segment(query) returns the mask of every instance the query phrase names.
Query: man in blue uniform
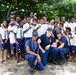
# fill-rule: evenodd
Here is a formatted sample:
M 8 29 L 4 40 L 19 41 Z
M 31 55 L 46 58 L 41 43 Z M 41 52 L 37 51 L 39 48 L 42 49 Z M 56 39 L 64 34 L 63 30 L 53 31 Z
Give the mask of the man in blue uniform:
M 25 56 L 26 60 L 28 60 L 30 67 L 30 73 L 33 74 L 34 72 L 34 67 L 35 65 L 38 69 L 43 70 L 44 68 L 43 63 L 42 65 L 41 59 L 39 53 L 39 45 L 37 41 L 36 41 L 38 37 L 38 34 L 35 30 L 32 34 L 33 36 L 31 37 L 33 38 L 25 42 L 27 43 L 25 45 L 26 49 L 26 55 Z

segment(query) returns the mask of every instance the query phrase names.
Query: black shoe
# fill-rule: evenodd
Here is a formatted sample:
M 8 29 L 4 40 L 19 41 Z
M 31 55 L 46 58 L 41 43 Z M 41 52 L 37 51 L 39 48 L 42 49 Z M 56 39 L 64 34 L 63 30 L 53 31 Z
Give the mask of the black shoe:
M 65 59 L 61 60 L 62 61 L 58 64 L 60 65 L 63 65 L 65 63 Z
M 30 68 L 30 74 L 34 74 L 34 69 L 32 68 Z
M 58 62 L 54 59 L 52 59 L 52 62 L 57 65 L 58 65 Z

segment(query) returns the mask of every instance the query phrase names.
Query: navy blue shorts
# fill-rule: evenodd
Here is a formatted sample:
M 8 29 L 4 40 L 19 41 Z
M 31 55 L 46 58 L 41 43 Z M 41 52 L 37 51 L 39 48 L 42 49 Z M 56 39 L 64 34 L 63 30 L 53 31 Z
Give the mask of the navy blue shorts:
M 68 46 L 70 52 L 72 52 L 72 46 Z
M 7 40 L 2 40 L 4 44 L 1 44 L 1 50 L 3 50 L 7 49 L 7 43 L 4 42 Z
M 22 40 L 21 39 L 17 39 L 17 40 L 19 44 L 17 45 L 16 43 L 16 52 L 20 52 L 22 47 Z
M 10 44 L 10 48 L 11 50 L 15 50 L 15 48 L 16 44 Z
M 72 46 L 72 50 L 71 50 L 73 54 L 76 54 L 76 46 Z

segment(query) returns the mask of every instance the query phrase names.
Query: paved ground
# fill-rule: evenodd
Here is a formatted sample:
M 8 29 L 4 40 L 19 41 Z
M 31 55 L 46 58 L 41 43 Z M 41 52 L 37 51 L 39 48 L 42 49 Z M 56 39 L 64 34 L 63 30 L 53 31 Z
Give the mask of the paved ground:
M 61 65 L 55 65 L 51 63 L 50 63 L 45 67 L 44 71 L 40 71 L 35 69 L 35 74 L 33 75 L 76 75 L 76 62 L 71 62 L 67 61 L 64 65 L 60 66 Z M 29 71 L 29 67 L 27 63 L 27 61 L 20 61 L 17 65 L 14 59 L 12 58 L 10 59 L 9 59 L 2 64 L 0 62 L 0 75 L 30 75 Z M 1 54 L 0 53 L 0 55 L 1 55 Z

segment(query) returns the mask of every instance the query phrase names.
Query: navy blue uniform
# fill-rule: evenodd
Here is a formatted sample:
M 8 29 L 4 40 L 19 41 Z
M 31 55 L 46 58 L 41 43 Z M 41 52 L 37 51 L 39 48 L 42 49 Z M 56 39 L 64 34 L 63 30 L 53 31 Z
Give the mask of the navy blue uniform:
M 62 38 L 58 39 L 60 44 L 64 43 L 64 47 L 59 49 L 57 48 L 53 48 L 54 51 L 55 49 L 58 53 L 57 54 L 59 53 L 59 57 L 62 59 L 66 58 L 65 57 L 65 54 L 69 53 L 68 52 L 68 45 L 67 41 L 65 37 L 60 37 Z M 56 56 L 58 55 L 54 55 Z M 56 58 L 57 57 L 55 57 L 55 58 Z
M 50 44 L 50 45 L 54 42 L 54 38 L 52 36 L 48 37 L 47 38 L 46 34 L 44 34 L 40 36 L 41 44 L 40 44 L 42 48 L 47 52 L 43 53 L 42 52 L 40 49 L 40 54 L 42 61 L 43 65 L 46 65 L 47 63 L 48 58 L 47 60 L 48 56 L 48 55 L 50 52 L 53 58 L 56 52 L 54 49 L 53 51 L 51 46 L 47 51 L 45 48 L 46 46 Z
M 39 50 L 39 44 L 37 42 L 35 43 L 32 42 L 32 40 L 28 40 L 28 42 L 27 40 L 25 46 L 28 46 L 32 52 L 37 53 Z M 36 59 L 36 56 L 35 56 L 31 54 L 28 54 L 27 51 L 25 56 L 26 60 L 28 60 L 30 67 L 33 68 L 34 67 L 34 63 Z M 41 63 L 43 62 L 37 62 L 36 67 L 37 65 L 38 69 L 43 70 L 44 68 L 43 64 Z

